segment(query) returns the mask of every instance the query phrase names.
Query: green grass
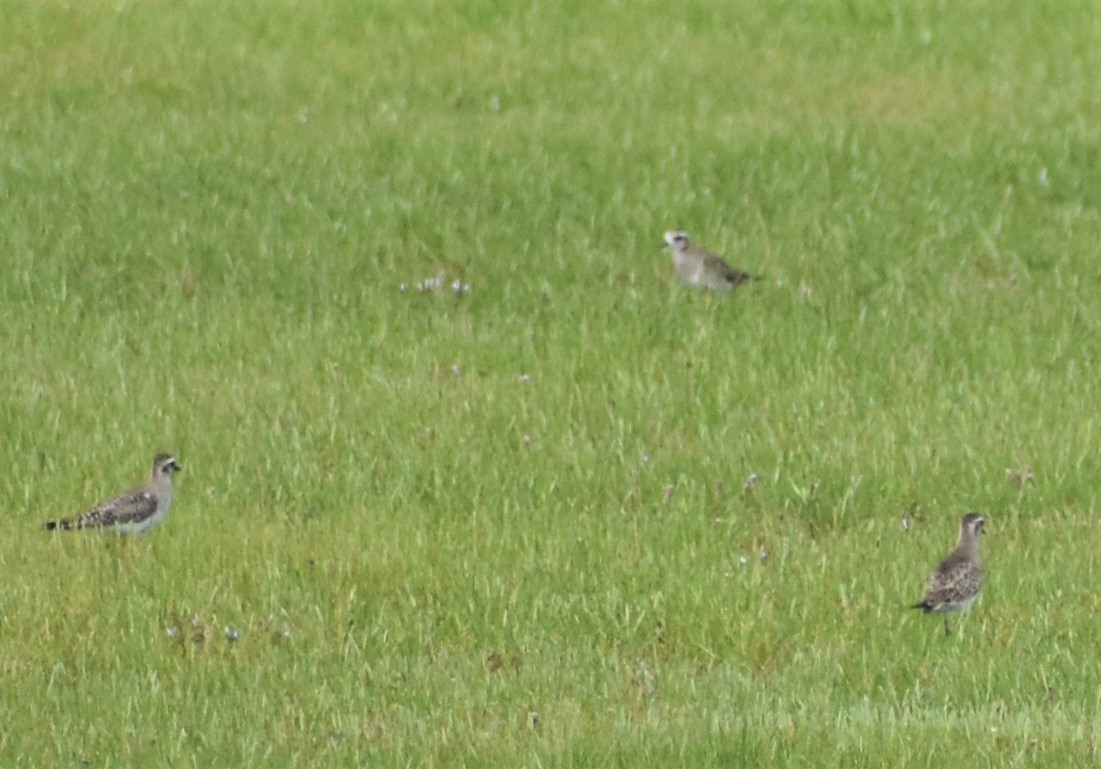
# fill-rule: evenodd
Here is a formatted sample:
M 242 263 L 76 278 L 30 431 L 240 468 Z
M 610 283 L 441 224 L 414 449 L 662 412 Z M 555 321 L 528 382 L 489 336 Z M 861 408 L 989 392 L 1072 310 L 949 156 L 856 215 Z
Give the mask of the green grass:
M 1089 2 L 607 3 L 0 2 L 0 349 L 5 350 L 0 491 L 7 517 L 0 564 L 0 763 L 4 766 L 1054 766 L 1096 762 L 1099 460 L 1101 125 L 1099 15 Z M 47 535 L 40 526 L 139 479 L 159 450 L 175 451 L 185 468 L 168 522 L 138 542 Z M 987 583 L 981 600 L 946 639 L 939 621 L 907 610 L 968 509 L 987 513 Z M 660 233 L 675 225 L 767 280 L 713 300 L 675 286 Z M 442 271 L 471 285 L 467 294 L 417 292 L 415 284 Z M 1017 486 L 1006 470 L 1034 474 Z

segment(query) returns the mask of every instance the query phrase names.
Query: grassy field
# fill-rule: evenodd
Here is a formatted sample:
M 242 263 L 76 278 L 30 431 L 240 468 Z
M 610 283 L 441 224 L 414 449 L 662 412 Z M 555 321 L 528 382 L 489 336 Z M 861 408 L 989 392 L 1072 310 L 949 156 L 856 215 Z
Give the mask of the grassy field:
M 1101 13 L 1080 0 L 885 4 L 876 0 L 504 3 L 494 2 L 33 2 L 0 0 L 0 343 L 4 352 L 0 614 L 0 764 L 5 767 L 654 766 L 1088 766 L 1098 759 L 1101 378 Z M 164 525 L 137 542 L 46 534 L 41 525 L 141 479 L 160 450 L 180 457 L 176 502 Z M 985 594 L 946 639 L 940 621 L 908 610 L 969 509 L 987 514 Z M 713 298 L 676 286 L 660 234 L 676 226 L 766 280 Z M 419 291 L 420 282 L 443 275 L 441 290 Z

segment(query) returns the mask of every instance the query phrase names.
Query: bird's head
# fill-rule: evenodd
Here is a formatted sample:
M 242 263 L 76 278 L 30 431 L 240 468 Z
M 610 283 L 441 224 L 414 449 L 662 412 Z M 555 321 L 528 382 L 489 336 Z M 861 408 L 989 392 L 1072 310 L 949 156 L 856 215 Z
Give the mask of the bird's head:
M 689 247 L 689 238 L 687 233 L 682 230 L 669 230 L 664 233 L 665 243 L 676 252 L 683 251 Z

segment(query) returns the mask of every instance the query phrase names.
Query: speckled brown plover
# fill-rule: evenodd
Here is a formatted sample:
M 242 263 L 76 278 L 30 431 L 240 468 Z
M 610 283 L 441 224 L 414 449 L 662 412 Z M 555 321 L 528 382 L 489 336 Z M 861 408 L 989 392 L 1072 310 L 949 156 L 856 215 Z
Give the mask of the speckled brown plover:
M 670 230 L 665 232 L 664 238 L 672 253 L 676 275 L 684 285 L 711 290 L 728 291 L 737 286 L 748 281 L 758 279 L 758 276 L 733 268 L 720 257 L 691 245 L 687 233 L 682 230 Z
M 948 619 L 949 613 L 967 610 L 976 599 L 983 585 L 984 575 L 979 556 L 979 535 L 984 532 L 985 520 L 980 513 L 970 512 L 961 519 L 959 538 L 955 548 L 938 566 L 928 581 L 922 601 L 914 605 L 914 609 L 921 609 L 926 613 L 937 612 L 943 614 L 946 635 L 950 633 Z
M 162 453 L 154 457 L 151 476 L 147 483 L 107 499 L 79 516 L 51 521 L 44 526 L 48 530 L 95 529 L 127 535 L 140 535 L 163 520 L 171 504 L 173 496 L 172 474 L 182 469 L 175 457 Z

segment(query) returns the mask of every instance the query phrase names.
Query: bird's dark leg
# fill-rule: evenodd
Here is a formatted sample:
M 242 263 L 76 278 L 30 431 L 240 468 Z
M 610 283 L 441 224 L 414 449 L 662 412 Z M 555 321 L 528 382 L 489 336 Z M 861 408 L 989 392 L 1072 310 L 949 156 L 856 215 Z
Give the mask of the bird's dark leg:
M 948 618 L 948 614 L 945 612 L 944 617 L 945 633 L 948 637 L 950 634 Z

